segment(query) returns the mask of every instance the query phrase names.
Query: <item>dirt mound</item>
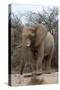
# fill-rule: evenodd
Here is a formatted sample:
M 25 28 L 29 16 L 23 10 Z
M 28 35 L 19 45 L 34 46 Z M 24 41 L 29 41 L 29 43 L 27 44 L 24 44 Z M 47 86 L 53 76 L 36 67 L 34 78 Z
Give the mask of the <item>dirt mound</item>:
M 38 78 L 34 79 L 31 77 L 26 77 L 22 76 L 19 74 L 12 74 L 11 77 L 11 85 L 13 86 L 26 85 L 34 85 L 47 84 L 57 84 L 58 82 L 58 72 L 53 72 L 55 73 L 47 74 L 43 74 L 36 77 Z

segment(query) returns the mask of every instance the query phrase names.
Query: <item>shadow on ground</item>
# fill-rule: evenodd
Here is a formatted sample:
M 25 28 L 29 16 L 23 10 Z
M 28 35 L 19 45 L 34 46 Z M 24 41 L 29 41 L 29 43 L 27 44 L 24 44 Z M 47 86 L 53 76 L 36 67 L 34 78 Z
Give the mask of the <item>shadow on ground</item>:
M 27 85 L 38 85 L 43 84 L 44 80 L 45 79 L 38 80 L 40 79 L 35 78 L 37 79 L 33 79 L 33 77 L 28 83 Z

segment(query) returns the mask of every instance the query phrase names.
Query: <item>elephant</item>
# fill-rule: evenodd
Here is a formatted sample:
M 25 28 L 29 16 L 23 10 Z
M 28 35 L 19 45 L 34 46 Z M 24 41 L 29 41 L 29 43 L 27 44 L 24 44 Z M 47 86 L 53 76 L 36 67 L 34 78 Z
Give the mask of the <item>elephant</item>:
M 32 70 L 32 74 L 34 74 L 34 76 L 37 72 L 42 72 L 41 73 L 43 72 L 42 67 L 43 63 L 42 63 L 45 56 L 46 58 L 46 62 L 47 60 L 46 65 L 46 73 L 51 73 L 51 62 L 54 50 L 54 40 L 53 35 L 49 32 L 48 31 L 45 25 L 41 24 L 34 24 L 36 25 L 28 26 L 24 26 L 22 32 L 22 44 L 21 44 L 16 47 L 20 48 L 23 47 L 25 51 L 24 53 L 28 55 L 26 55 L 27 59 L 29 59 L 30 60 L 33 66 L 31 67 L 33 67 Z M 24 65 L 23 63 L 21 73 L 23 72 Z M 38 70 L 38 66 L 40 66 L 40 67 L 39 71 Z

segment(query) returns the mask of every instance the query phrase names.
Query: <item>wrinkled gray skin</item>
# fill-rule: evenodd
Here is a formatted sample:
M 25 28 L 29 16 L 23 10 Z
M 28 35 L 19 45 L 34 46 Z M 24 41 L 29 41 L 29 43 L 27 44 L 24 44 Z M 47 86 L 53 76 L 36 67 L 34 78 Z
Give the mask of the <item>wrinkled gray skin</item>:
M 25 51 L 24 52 L 26 55 L 28 59 L 27 61 L 30 60 L 32 64 L 32 68 L 33 74 L 34 75 L 38 72 L 41 72 L 42 74 L 42 64 L 43 66 L 42 62 L 45 56 L 47 57 L 46 60 L 47 58 L 46 67 L 46 72 L 49 73 L 50 73 L 51 69 L 51 62 L 53 54 L 54 48 L 54 39 L 51 33 L 49 32 L 47 32 L 47 30 L 45 26 L 41 24 L 38 24 L 34 26 L 24 26 L 22 33 L 22 44 L 19 46 L 17 47 L 23 47 Z M 38 71 L 38 66 L 40 66 L 40 70 Z M 23 70 L 23 68 L 21 71 L 22 74 Z M 24 65 L 21 67 L 24 68 Z

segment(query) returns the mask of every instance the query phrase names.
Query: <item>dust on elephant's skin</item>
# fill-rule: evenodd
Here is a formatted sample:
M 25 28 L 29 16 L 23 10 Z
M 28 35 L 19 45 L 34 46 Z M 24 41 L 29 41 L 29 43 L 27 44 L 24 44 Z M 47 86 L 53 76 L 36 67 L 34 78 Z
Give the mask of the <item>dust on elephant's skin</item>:
M 32 70 L 35 72 L 37 72 L 39 67 L 37 66 L 40 66 L 40 72 L 42 72 L 42 64 L 43 66 L 42 62 L 45 56 L 47 57 L 46 60 L 47 58 L 46 62 L 47 60 L 46 65 L 46 69 L 47 73 L 49 73 L 51 69 L 51 62 L 53 54 L 54 48 L 54 39 L 51 33 L 47 31 L 46 27 L 42 24 L 37 24 L 34 26 L 24 26 L 23 30 L 22 31 L 22 47 L 24 48 L 25 52 L 23 53 L 27 54 L 28 59 L 30 60 L 33 66 L 32 65 Z M 26 63 L 26 60 L 25 61 Z

